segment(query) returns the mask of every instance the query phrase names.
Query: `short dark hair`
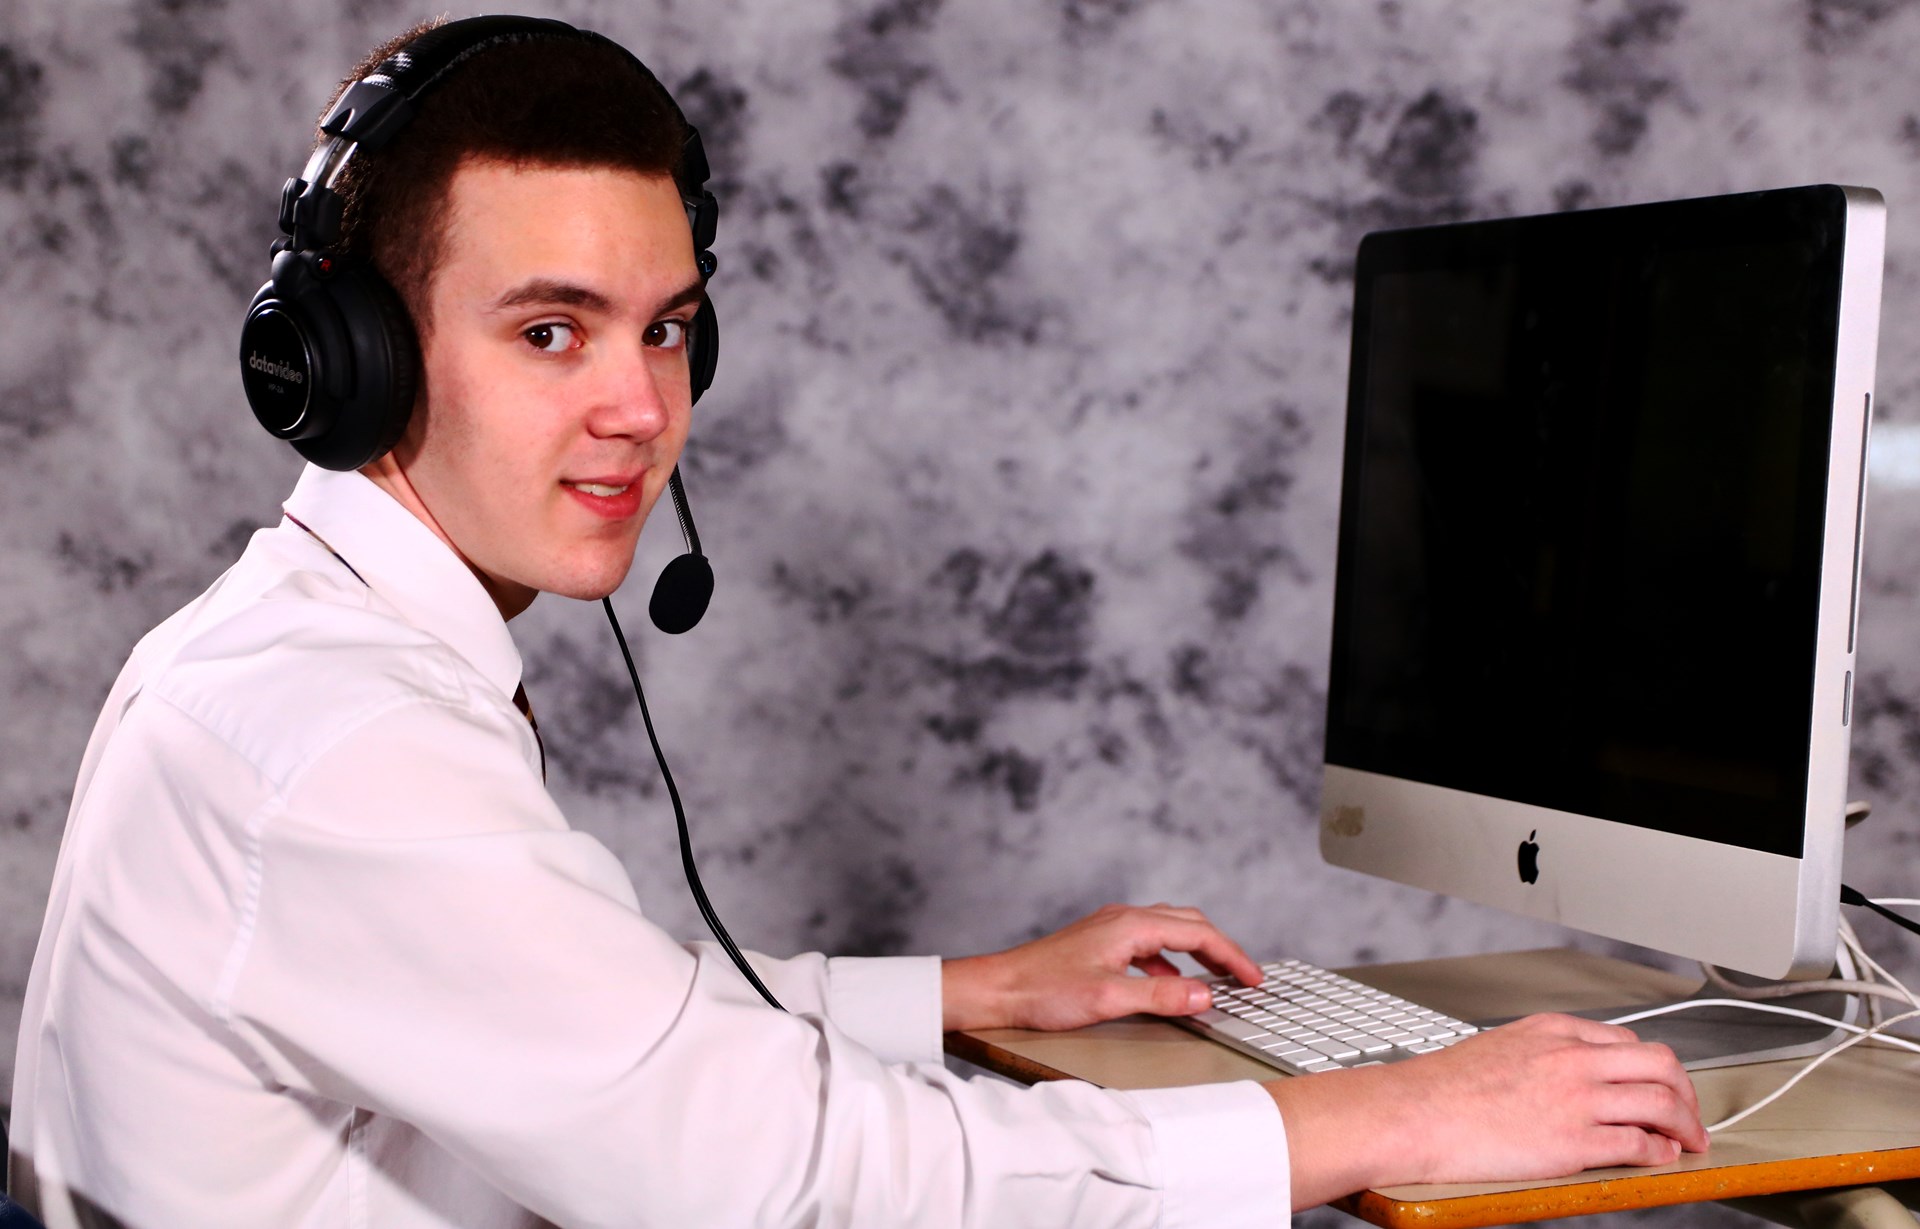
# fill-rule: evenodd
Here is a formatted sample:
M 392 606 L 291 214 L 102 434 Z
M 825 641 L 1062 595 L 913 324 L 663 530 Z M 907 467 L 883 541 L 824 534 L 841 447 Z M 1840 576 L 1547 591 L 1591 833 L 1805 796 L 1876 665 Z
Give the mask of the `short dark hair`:
M 468 160 L 493 160 L 519 166 L 616 168 L 677 178 L 687 127 L 663 86 L 615 46 L 559 34 L 515 39 L 476 53 L 422 97 L 416 114 L 389 144 L 375 153 L 356 153 L 335 185 L 343 200 L 341 251 L 367 260 L 397 290 L 418 327 L 425 326 L 430 278 L 443 253 L 449 188 L 455 172 Z M 441 20 L 420 24 L 373 49 L 342 83 L 321 113 L 323 119 L 346 89 Z M 330 138 L 316 132 L 316 148 Z

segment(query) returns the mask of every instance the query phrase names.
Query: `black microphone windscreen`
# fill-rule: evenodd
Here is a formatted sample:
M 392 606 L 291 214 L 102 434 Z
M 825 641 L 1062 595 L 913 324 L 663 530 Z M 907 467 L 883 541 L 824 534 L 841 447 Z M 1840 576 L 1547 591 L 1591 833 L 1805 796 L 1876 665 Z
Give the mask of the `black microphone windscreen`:
M 682 634 L 700 622 L 710 602 L 714 586 L 714 578 L 710 563 L 705 556 L 690 553 L 681 555 L 670 562 L 658 578 L 649 606 L 649 614 L 656 627 L 667 634 Z

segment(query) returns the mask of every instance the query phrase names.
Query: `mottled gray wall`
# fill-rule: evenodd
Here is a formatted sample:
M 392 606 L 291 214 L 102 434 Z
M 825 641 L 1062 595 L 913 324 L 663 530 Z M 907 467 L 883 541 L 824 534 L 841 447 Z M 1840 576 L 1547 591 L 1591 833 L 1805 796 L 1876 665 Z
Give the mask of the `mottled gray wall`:
M 724 363 L 695 427 L 687 478 L 721 585 L 713 614 L 686 639 L 640 636 L 653 702 L 684 787 L 713 896 L 741 940 L 772 950 L 972 951 L 1012 942 L 1112 899 L 1199 901 L 1251 946 L 1334 962 L 1564 942 L 1561 932 L 1321 867 L 1314 837 L 1353 246 L 1372 227 L 1833 180 L 1881 187 L 1892 209 L 1855 760 L 1855 786 L 1880 812 L 1855 838 L 1850 875 L 1869 891 L 1920 890 L 1920 667 L 1910 662 L 1920 510 L 1920 363 L 1905 342 L 1920 299 L 1912 202 L 1920 197 L 1920 6 L 1905 0 L 1561 0 L 1522 3 L 1193 0 L 580 3 L 528 4 L 619 37 L 656 67 L 706 134 L 720 193 Z M 78 756 L 97 705 L 132 641 L 213 578 L 292 485 L 297 461 L 249 423 L 232 359 L 239 313 L 263 274 L 278 184 L 300 161 L 313 108 L 365 46 L 431 7 L 349 0 L 324 20 L 251 0 L 0 0 L 0 695 L 0 1033 L 10 1037 Z M 692 933 L 667 811 L 608 636 L 593 607 L 547 598 L 516 624 L 564 809 L 625 857 L 654 916 Z M 623 605 L 639 624 L 651 576 L 678 546 L 665 519 L 649 531 Z

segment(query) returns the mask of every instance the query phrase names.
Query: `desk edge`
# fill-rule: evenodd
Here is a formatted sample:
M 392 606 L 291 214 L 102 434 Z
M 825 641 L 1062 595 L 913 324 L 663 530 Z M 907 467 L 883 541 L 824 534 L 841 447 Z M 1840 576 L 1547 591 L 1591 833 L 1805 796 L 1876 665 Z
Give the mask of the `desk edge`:
M 963 1032 L 948 1032 L 943 1037 L 945 1053 L 1012 1079 L 1033 1082 L 1074 1079 L 1078 1078 Z
M 1879 1151 L 1612 1178 L 1511 1191 L 1420 1201 L 1396 1201 L 1376 1191 L 1366 1191 L 1334 1201 L 1331 1205 L 1386 1229 L 1461 1229 L 1621 1210 L 1884 1182 L 1920 1176 L 1920 1146 Z

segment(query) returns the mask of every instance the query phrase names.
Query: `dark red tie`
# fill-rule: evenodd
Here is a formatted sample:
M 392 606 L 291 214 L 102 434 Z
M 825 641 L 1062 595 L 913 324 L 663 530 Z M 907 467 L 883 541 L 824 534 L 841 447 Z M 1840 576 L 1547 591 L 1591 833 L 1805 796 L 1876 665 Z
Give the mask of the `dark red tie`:
M 540 737 L 537 722 L 524 686 L 522 683 L 517 689 L 513 699 L 516 706 L 534 732 L 539 750 L 543 784 L 546 778 L 546 761 L 544 751 L 544 744 Z

